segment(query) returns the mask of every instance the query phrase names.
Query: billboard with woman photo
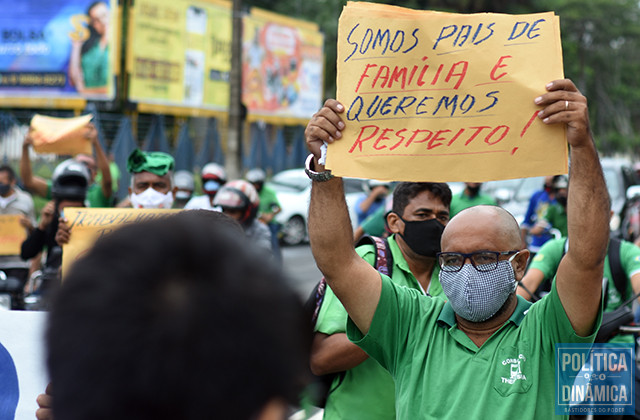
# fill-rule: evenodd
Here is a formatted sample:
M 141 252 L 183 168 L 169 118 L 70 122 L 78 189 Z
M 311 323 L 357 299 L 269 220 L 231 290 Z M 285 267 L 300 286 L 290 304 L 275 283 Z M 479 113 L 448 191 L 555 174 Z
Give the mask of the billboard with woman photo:
M 117 24 L 117 0 L 24 0 L 18 1 L 0 0 L 0 6 L 4 12 L 0 16 L 0 93 L 2 97 L 56 99 L 73 99 L 112 100 L 115 95 L 115 67 Z

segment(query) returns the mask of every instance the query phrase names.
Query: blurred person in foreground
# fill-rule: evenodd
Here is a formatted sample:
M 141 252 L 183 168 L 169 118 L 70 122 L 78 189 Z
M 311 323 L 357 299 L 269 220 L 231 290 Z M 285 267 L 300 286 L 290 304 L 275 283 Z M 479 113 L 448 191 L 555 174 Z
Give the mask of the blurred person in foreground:
M 268 260 L 262 257 L 228 217 L 218 212 L 184 212 L 164 219 L 125 226 L 99 240 L 86 256 L 76 262 L 67 275 L 50 312 L 46 336 L 47 365 L 52 381 L 47 393 L 38 397 L 37 419 L 76 420 L 191 420 L 209 418 L 259 420 L 283 420 L 290 405 L 295 405 L 307 378 L 309 342 L 308 321 L 298 297 L 286 284 L 283 273 Z
M 532 100 L 540 109 L 537 116 L 542 124 L 563 124 L 570 149 L 571 165 L 571 185 L 568 202 L 570 248 L 560 263 L 551 293 L 534 305 L 516 295 L 516 284 L 524 275 L 529 253 L 522 245 L 518 222 L 505 210 L 496 206 L 477 206 L 464 210 L 452 218 L 444 229 L 437 259 L 440 267 L 440 282 L 448 302 L 422 295 L 416 291 L 395 284 L 368 264 L 355 252 L 341 178 L 334 177 L 318 162 L 322 145 L 342 139 L 344 106 L 331 98 L 310 121 L 305 131 L 306 141 L 311 154 L 307 161 L 307 171 L 313 179 L 309 217 L 309 235 L 313 255 L 326 280 L 349 314 L 347 336 L 391 373 L 396 385 L 396 416 L 401 419 L 435 418 L 442 419 L 534 419 L 567 418 L 563 416 L 553 417 L 555 406 L 555 343 L 592 343 L 601 321 L 602 276 L 609 231 L 609 200 L 601 166 L 589 125 L 587 100 L 569 79 L 548 83 L 544 93 Z M 514 366 L 518 375 L 512 376 Z

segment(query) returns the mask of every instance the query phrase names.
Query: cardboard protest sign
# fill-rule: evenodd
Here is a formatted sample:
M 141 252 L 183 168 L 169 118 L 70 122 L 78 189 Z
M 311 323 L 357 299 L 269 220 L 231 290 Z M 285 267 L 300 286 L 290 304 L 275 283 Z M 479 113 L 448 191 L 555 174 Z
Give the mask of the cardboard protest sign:
M 38 153 L 51 153 L 62 155 L 92 154 L 92 145 L 90 141 L 86 136 L 86 130 L 85 126 L 91 121 L 93 115 L 89 114 L 83 116 L 71 118 L 61 118 L 51 117 L 35 114 L 31 121 L 31 125 L 34 150 Z
M 26 239 L 27 235 L 26 229 L 20 224 L 21 215 L 0 215 L 0 255 L 19 255 L 20 253 L 22 243 Z
M 182 210 L 150 209 L 128 209 L 106 208 L 72 208 L 66 207 L 64 213 L 71 230 L 70 241 L 63 246 L 62 272 L 66 273 L 72 263 L 86 253 L 98 238 L 109 233 L 125 224 L 147 221 L 166 217 Z
M 45 391 L 48 381 L 44 360 L 44 329 L 47 313 L 38 311 L 0 311 L 0 419 L 34 419 L 37 406 L 36 397 Z
M 339 21 L 337 99 L 346 107 L 342 116 L 346 123 L 342 139 L 328 147 L 327 166 L 335 175 L 399 181 L 481 181 L 567 173 L 567 149 L 565 129 L 562 125 L 547 126 L 536 116 L 541 108 L 534 104 L 534 99 L 545 92 L 545 85 L 554 80 L 563 78 L 563 70 L 558 17 L 551 13 L 523 15 L 483 14 L 466 15 L 412 10 L 377 4 L 349 2 L 344 9 Z

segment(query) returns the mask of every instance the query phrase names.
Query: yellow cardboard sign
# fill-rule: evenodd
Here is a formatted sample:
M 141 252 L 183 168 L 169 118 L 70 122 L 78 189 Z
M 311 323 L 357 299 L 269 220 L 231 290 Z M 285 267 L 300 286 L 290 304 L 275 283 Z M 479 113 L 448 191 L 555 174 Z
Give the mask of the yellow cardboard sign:
M 71 233 L 69 243 L 63 245 L 62 273 L 66 273 L 71 264 L 87 252 L 97 239 L 126 224 L 152 220 L 169 216 L 182 210 L 150 209 L 128 209 L 106 208 L 72 208 L 66 207 L 64 211 Z
M 86 125 L 93 119 L 91 114 L 70 118 L 59 118 L 40 115 L 37 114 L 32 117 L 31 124 L 34 150 L 38 153 L 52 153 L 60 155 L 92 154 L 92 145 L 90 141 L 86 136 Z
M 0 215 L 0 255 L 6 256 L 7 255 L 19 255 L 21 251 L 21 245 L 27 237 L 26 229 L 20 224 L 20 219 L 24 216 L 18 215 Z
M 541 108 L 534 104 L 534 99 L 545 92 L 545 85 L 552 80 L 564 78 L 558 18 L 552 12 L 528 15 L 480 14 L 465 15 L 413 10 L 377 4 L 348 2 L 339 20 L 337 98 L 346 108 L 343 117 L 346 123 L 343 138 L 328 147 L 327 166 L 335 175 L 398 181 L 482 181 L 567 173 L 567 149 L 565 129 L 562 125 L 546 126 L 536 115 Z

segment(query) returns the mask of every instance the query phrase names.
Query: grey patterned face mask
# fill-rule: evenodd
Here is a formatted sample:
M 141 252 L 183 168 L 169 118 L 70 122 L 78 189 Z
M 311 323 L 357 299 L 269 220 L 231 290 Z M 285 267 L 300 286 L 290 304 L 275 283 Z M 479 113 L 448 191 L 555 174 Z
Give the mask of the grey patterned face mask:
M 440 271 L 439 277 L 443 290 L 456 314 L 465 319 L 474 322 L 481 322 L 493 317 L 504 304 L 509 296 L 515 291 L 517 286 L 514 270 L 511 263 L 517 254 L 506 260 L 499 261 L 496 269 L 486 272 L 481 272 L 475 269 L 472 264 L 466 264 L 457 272 Z

